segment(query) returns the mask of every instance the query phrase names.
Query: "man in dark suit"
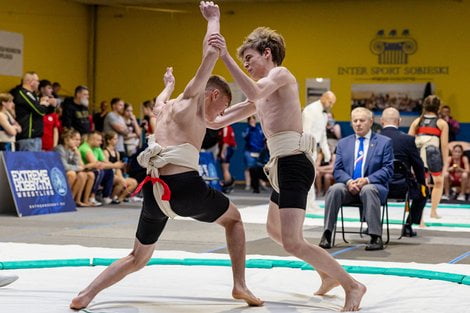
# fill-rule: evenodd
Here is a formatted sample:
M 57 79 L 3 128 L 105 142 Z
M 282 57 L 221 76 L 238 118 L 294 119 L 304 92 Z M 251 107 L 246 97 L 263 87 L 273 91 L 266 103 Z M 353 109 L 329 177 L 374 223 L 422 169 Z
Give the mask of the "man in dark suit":
M 386 108 L 382 114 L 381 121 L 383 128 L 381 134 L 392 139 L 394 158 L 403 162 L 409 170 L 413 168 L 415 178 L 410 177 L 410 184 L 408 184 L 410 191 L 410 197 L 412 201 L 409 214 L 405 224 L 402 230 L 402 235 L 408 237 L 416 236 L 416 232 L 412 230 L 412 224 L 419 224 L 421 220 L 423 210 L 426 203 L 426 195 L 423 191 L 426 185 L 425 178 L 425 171 L 423 163 L 415 143 L 415 138 L 402 132 L 398 128 L 401 121 L 399 111 L 393 108 Z M 391 189 L 391 193 L 405 194 L 407 186 L 396 186 Z
M 359 201 L 363 204 L 363 215 L 368 225 L 368 233 L 371 237 L 370 243 L 366 245 L 366 250 L 383 250 L 382 227 L 380 219 L 380 213 L 381 203 L 385 203 L 388 192 L 388 182 L 393 173 L 393 153 L 391 140 L 387 137 L 378 134 L 372 133 L 373 115 L 371 111 L 361 107 L 355 109 L 351 112 L 352 124 L 354 134 L 340 140 L 337 146 L 334 173 L 336 184 L 329 188 L 325 200 L 325 209 L 324 232 L 319 246 L 326 249 L 331 248 L 331 236 L 335 226 L 339 209 L 341 205 Z

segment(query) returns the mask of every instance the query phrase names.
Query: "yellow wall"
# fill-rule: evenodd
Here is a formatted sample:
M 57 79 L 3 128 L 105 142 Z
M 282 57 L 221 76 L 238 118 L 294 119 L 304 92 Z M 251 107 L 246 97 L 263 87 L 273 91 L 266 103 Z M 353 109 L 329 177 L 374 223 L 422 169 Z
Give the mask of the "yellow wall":
M 24 71 L 36 71 L 41 79 L 45 78 L 54 81 L 59 81 L 62 85 L 64 93 L 72 93 L 77 84 L 87 84 L 88 14 L 87 6 L 70 1 L 56 0 L 39 1 L 31 0 L 0 0 L 0 30 L 24 34 L 24 54 L 23 67 Z M 20 82 L 20 77 L 6 76 L 0 76 L 0 91 L 7 91 Z
M 298 79 L 302 104 L 305 104 L 305 79 L 317 77 L 329 77 L 339 100 L 334 110 L 337 119 L 347 121 L 351 94 L 351 84 L 377 82 L 351 75 L 338 75 L 338 66 L 378 66 L 377 57 L 369 51 L 369 44 L 379 29 L 396 29 L 400 32 L 406 28 L 418 44 L 418 51 L 409 58 L 408 66 L 449 66 L 449 75 L 433 75 L 415 76 L 415 82 L 432 81 L 437 88 L 437 93 L 444 101 L 452 106 L 453 112 L 461 121 L 470 122 L 470 108 L 466 104 L 469 98 L 467 77 L 470 72 L 470 36 L 468 32 L 470 28 L 470 1 L 434 0 L 423 1 L 411 0 L 317 0 L 317 1 L 222 3 L 222 29 L 232 53 L 250 31 L 258 26 L 266 25 L 278 30 L 285 37 L 287 44 L 287 56 L 284 63 Z M 162 76 L 166 66 L 173 66 L 177 82 L 176 92 L 180 92 L 196 70 L 201 58 L 201 41 L 206 28 L 195 1 L 190 5 L 161 5 L 160 7 L 184 10 L 188 13 L 162 13 L 120 8 L 100 7 L 97 20 L 96 89 L 94 95 L 96 102 L 118 96 L 134 104 L 137 113 L 142 101 L 158 94 L 162 87 Z M 24 70 L 36 70 L 42 78 L 60 81 L 69 93 L 78 84 L 87 83 L 89 13 L 85 6 L 71 1 L 61 0 L 38 1 L 30 0 L 0 0 L 0 30 L 24 33 L 25 43 Z M 18 78 L 0 76 L 0 90 L 7 90 L 18 82 Z M 214 72 L 231 79 L 223 64 L 219 63 Z
M 222 3 L 222 31 L 226 38 L 230 50 L 233 54 L 246 34 L 256 27 L 266 25 L 282 33 L 287 43 L 287 56 L 284 63 L 297 77 L 300 87 L 301 102 L 305 104 L 305 78 L 326 77 L 332 79 L 332 88 L 339 98 L 334 111 L 338 120 L 348 120 L 351 91 L 351 83 L 377 83 L 371 80 L 359 80 L 358 76 L 338 75 L 338 66 L 378 66 L 377 56 L 370 52 L 369 45 L 378 30 L 407 29 L 418 44 L 418 51 L 409 58 L 408 66 L 449 66 L 449 75 L 415 75 L 415 82 L 434 82 L 437 93 L 444 101 L 452 106 L 454 114 L 464 121 L 470 121 L 470 109 L 466 104 L 468 100 L 468 75 L 470 71 L 470 36 L 467 31 L 470 27 L 470 2 L 435 0 L 424 1 L 386 0 L 379 1 L 358 0 L 354 1 L 311 1 L 284 3 Z M 174 5 L 165 7 L 186 10 L 186 14 L 175 13 L 171 14 L 109 8 L 100 8 L 98 22 L 97 101 L 117 94 L 136 104 L 157 94 L 162 87 L 162 75 L 166 66 L 173 65 L 179 92 L 191 77 L 200 61 L 201 40 L 205 30 L 205 23 L 195 5 Z M 214 71 L 232 80 L 220 62 Z M 399 83 L 408 81 L 388 81 Z

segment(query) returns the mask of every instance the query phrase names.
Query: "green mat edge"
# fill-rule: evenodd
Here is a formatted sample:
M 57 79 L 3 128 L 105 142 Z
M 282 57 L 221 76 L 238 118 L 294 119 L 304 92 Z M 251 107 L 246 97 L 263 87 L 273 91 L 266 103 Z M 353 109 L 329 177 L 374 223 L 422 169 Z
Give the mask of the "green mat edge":
M 348 273 L 399 276 L 444 281 L 466 285 L 470 285 L 470 276 L 468 275 L 417 269 L 401 268 L 391 268 L 367 266 L 356 266 L 344 265 L 342 266 Z M 118 259 L 110 258 L 95 258 L 91 259 L 67 259 L 10 261 L 0 262 L 0 270 L 25 269 L 44 268 L 88 266 L 97 266 L 101 265 L 106 266 L 111 264 Z M 188 258 L 184 259 L 162 258 L 151 258 L 147 265 L 167 265 L 200 266 L 231 266 L 230 259 L 206 259 Z M 305 270 L 314 270 L 312 266 L 302 261 L 288 260 L 262 259 L 248 259 L 246 262 L 246 268 L 253 268 L 268 269 L 276 267 L 289 268 Z

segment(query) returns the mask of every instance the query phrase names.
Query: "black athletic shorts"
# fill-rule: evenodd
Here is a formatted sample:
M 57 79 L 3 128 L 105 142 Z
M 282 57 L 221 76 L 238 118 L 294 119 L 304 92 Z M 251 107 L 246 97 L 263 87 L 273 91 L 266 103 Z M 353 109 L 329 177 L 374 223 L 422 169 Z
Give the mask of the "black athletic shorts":
M 280 194 L 273 190 L 270 200 L 275 203 L 281 208 L 297 208 L 306 209 L 307 195 L 314 181 L 315 171 L 313 166 L 304 153 L 300 154 L 283 157 L 278 159 L 278 179 Z
M 170 204 L 173 211 L 180 216 L 193 218 L 199 221 L 211 223 L 215 221 L 227 211 L 229 207 L 229 199 L 220 192 L 209 187 L 207 185 L 196 171 L 192 171 L 179 174 L 163 176 L 159 176 L 169 187 L 171 191 L 171 197 Z M 142 188 L 144 198 L 143 205 L 136 234 L 137 239 L 143 244 L 152 244 L 156 242 L 161 234 L 167 222 L 168 218 L 160 209 L 154 197 L 152 184 L 148 182 Z

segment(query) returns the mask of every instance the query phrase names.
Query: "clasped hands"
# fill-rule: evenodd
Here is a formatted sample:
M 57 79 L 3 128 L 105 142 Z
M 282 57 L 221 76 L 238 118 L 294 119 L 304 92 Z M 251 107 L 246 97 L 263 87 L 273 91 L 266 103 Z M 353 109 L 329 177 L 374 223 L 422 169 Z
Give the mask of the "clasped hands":
M 350 180 L 347 184 L 347 188 L 349 192 L 353 195 L 357 195 L 366 184 L 368 184 L 368 180 L 365 178 L 358 178 L 354 180 Z

